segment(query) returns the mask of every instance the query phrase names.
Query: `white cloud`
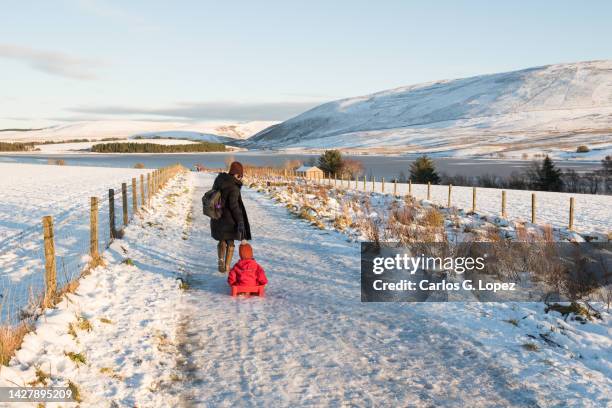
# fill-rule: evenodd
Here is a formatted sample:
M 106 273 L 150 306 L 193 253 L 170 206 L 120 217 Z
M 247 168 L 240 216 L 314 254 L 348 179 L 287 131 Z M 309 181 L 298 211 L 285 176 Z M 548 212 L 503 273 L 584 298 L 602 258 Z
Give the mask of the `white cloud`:
M 96 77 L 93 73 L 93 68 L 101 63 L 90 60 L 75 57 L 61 52 L 37 50 L 27 47 L 8 44 L 0 44 L 0 58 L 10 59 L 26 63 L 33 69 L 50 74 L 73 79 L 86 80 L 96 79 Z

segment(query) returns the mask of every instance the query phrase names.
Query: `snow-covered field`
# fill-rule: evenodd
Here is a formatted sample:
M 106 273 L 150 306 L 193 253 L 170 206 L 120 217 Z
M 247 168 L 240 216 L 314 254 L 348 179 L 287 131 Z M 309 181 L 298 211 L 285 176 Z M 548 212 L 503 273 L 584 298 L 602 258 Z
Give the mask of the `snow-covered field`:
M 79 273 L 78 267 L 82 262 L 81 256 L 88 254 L 89 238 L 90 196 L 99 196 L 99 226 L 100 242 L 104 243 L 108 238 L 108 188 L 114 188 L 116 192 L 117 225 L 120 226 L 121 202 L 121 183 L 126 182 L 131 188 L 131 178 L 135 176 L 140 183 L 139 176 L 148 170 L 130 169 L 0 163 L 0 189 L 3 195 L 0 204 L 0 290 L 4 296 L 0 316 L 0 321 L 4 322 L 9 316 L 14 319 L 22 307 L 26 306 L 33 290 L 35 294 L 43 285 L 44 260 L 41 217 L 48 215 L 54 216 L 55 242 L 58 257 L 58 280 L 60 284 L 69 281 L 72 276 Z M 128 203 L 131 207 L 131 197 Z
M 190 173 L 169 184 L 162 196 L 154 201 L 154 210 L 126 229 L 126 238 L 115 242 L 105 256 L 109 263 L 83 279 L 77 293 L 46 314 L 7 368 L 0 370 L 0 385 L 34 382 L 36 367 L 50 374 L 49 385 L 66 385 L 69 380 L 79 388 L 85 406 L 297 406 L 415 406 L 488 407 L 492 406 L 601 407 L 612 404 L 612 325 L 609 313 L 603 312 L 603 320 L 582 324 L 554 313 L 544 314 L 541 303 L 488 304 L 484 303 L 402 304 L 398 303 L 360 303 L 359 243 L 347 240 L 342 233 L 315 228 L 290 214 L 284 205 L 252 190 L 242 190 L 252 227 L 255 258 L 265 267 L 269 281 L 266 298 L 230 298 L 225 276 L 216 271 L 216 243 L 209 237 L 208 220 L 201 214 L 200 196 L 212 185 L 213 175 Z M 80 365 L 69 359 L 69 351 L 86 357 Z M 182 277 L 190 287 L 181 293 L 175 278 Z M 120 264 L 126 258 L 133 260 L 134 266 Z
M 224 140 L 228 138 L 235 139 L 244 139 L 276 123 L 268 121 L 235 122 L 219 121 L 195 122 L 170 122 L 148 121 L 105 120 L 89 121 L 74 122 L 51 126 L 40 130 L 26 131 L 6 131 L 0 132 L 0 141 L 59 141 L 77 139 L 99 140 L 105 138 L 129 138 L 140 135 L 151 136 L 190 138 L 208 140 L 212 136 L 218 136 Z
M 612 153 L 612 61 L 592 61 L 536 67 L 517 71 L 413 85 L 326 103 L 257 134 L 246 142 L 246 147 L 265 148 L 282 148 L 293 147 L 318 149 L 335 147 L 382 153 L 403 152 L 437 152 L 452 156 L 475 156 L 501 153 L 506 157 L 519 157 L 524 153 L 549 153 L 553 156 L 565 156 L 575 151 L 578 145 L 586 145 L 592 148 L 591 158 L 599 158 Z
M 90 197 L 97 196 L 106 198 L 110 187 L 120 192 L 121 182 L 131 182 L 131 178 L 150 172 L 151 170 L 122 168 L 65 166 L 0 163 L 0 188 L 2 195 L 0 202 L 0 242 L 14 234 L 31 227 L 40 225 L 41 217 L 48 215 L 57 216 L 79 210 L 89 211 Z

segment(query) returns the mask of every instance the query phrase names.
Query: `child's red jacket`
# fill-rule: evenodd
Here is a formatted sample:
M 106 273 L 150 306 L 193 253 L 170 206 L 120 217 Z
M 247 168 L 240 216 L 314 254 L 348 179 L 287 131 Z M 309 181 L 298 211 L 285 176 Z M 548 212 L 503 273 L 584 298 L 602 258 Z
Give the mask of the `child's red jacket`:
M 236 263 L 230 271 L 228 277 L 228 282 L 230 286 L 252 286 L 265 285 L 268 281 L 265 275 L 264 269 L 253 259 L 242 259 Z

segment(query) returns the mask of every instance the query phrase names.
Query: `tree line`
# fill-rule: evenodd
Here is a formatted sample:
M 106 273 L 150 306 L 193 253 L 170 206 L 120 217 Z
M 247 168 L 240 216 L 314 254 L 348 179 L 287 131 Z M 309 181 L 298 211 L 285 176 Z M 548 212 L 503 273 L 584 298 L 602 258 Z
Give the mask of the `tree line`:
M 31 151 L 35 150 L 35 147 L 33 143 L 7 142 L 0 142 L 0 151 L 5 152 L 29 151 Z
M 153 143 L 106 143 L 93 145 L 90 151 L 98 153 L 180 153 L 203 152 L 221 152 L 226 151 L 225 145 L 221 143 L 203 142 L 186 144 L 176 145 L 165 145 Z
M 449 175 L 437 172 L 434 161 L 424 154 L 411 163 L 408 176 L 403 172 L 390 181 L 424 183 L 495 188 L 579 193 L 598 194 L 612 194 L 612 156 L 606 156 L 601 162 L 601 168 L 590 172 L 579 173 L 572 169 L 564 170 L 559 169 L 550 157 L 546 156 L 540 161 L 534 161 L 528 169 L 522 172 L 514 172 L 508 177 L 504 177 L 488 174 L 477 176 Z M 358 161 L 344 159 L 340 151 L 336 150 L 327 150 L 316 160 L 311 160 L 311 165 L 317 164 L 325 173 L 339 177 L 349 177 L 354 178 L 363 174 L 363 165 Z
M 489 174 L 474 177 L 441 175 L 441 183 L 462 186 L 473 186 L 495 188 L 577 193 L 594 194 L 612 194 L 612 156 L 607 156 L 601 160 L 600 168 L 589 172 L 579 173 L 572 169 L 562 170 L 558 168 L 550 157 L 546 156 L 542 161 L 533 162 L 527 170 L 520 172 L 513 172 L 509 177 L 501 177 Z

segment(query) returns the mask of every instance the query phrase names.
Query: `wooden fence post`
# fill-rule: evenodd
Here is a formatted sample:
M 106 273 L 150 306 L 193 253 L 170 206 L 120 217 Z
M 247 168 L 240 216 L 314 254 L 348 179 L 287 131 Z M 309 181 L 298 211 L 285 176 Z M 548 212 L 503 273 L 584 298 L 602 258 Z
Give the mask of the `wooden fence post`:
M 121 187 L 122 193 L 122 205 L 123 221 L 123 225 L 126 226 L 128 225 L 128 207 L 127 188 L 127 184 L 123 182 Z
M 569 223 L 568 227 L 570 231 L 573 230 L 574 224 L 574 206 L 575 202 L 574 201 L 574 197 L 570 197 L 569 219 Z
M 431 182 L 428 182 L 427 185 L 427 200 L 430 201 L 431 201 Z
M 138 211 L 138 202 L 137 185 L 136 178 L 132 178 L 132 198 L 133 210 L 133 214 L 136 214 Z
M 46 216 L 42 218 L 44 243 L 45 265 L 45 283 L 46 289 L 44 301 L 44 306 L 48 307 L 52 305 L 55 299 L 57 288 L 56 264 L 54 240 L 53 219 L 51 216 Z
M 151 187 L 152 183 L 151 182 L 151 173 L 147 173 L 147 206 L 150 207 L 151 205 L 151 194 L 152 196 Z
M 385 187 L 384 176 L 381 180 L 381 191 L 384 195 L 385 189 Z
M 473 191 L 472 213 L 475 213 L 476 211 L 476 187 L 473 187 Z
M 410 178 L 409 183 L 409 187 L 408 194 L 411 198 L 412 196 L 412 182 Z
M 394 179 L 393 190 L 393 196 L 396 197 L 397 197 L 397 179 Z
M 452 184 L 449 184 L 448 189 L 448 196 L 447 207 L 450 208 L 452 204 L 451 198 L 452 192 Z
M 96 263 L 99 257 L 98 231 L 98 197 L 91 197 L 90 220 L 90 254 L 93 263 Z
M 367 180 L 367 176 L 364 175 L 363 184 L 363 188 L 364 192 L 367 191 L 367 184 L 366 186 Z
M 116 233 L 115 222 L 114 189 L 109 189 L 109 219 L 110 239 L 111 241 L 115 239 L 117 235 Z
M 142 173 L 140 176 L 140 187 L 141 203 L 141 207 L 145 207 L 146 203 L 145 198 L 144 177 L 144 176 Z
M 501 203 L 501 216 L 504 218 L 506 218 L 506 191 L 502 190 Z
M 375 178 L 376 177 L 372 176 L 372 192 L 375 192 Z
M 536 223 L 536 195 L 537 194 L 533 193 L 531 195 L 531 223 L 534 224 Z

